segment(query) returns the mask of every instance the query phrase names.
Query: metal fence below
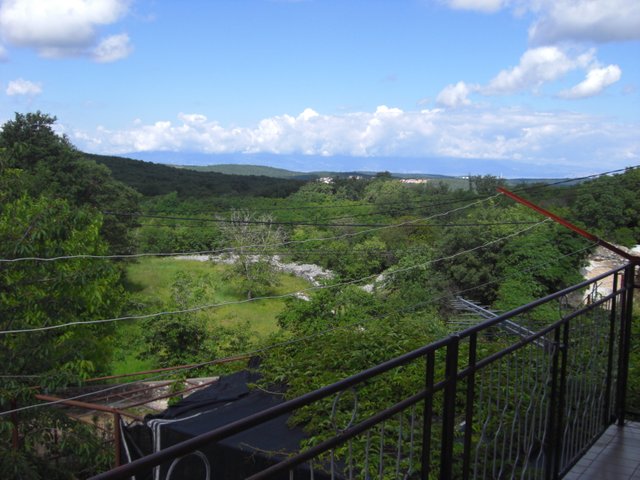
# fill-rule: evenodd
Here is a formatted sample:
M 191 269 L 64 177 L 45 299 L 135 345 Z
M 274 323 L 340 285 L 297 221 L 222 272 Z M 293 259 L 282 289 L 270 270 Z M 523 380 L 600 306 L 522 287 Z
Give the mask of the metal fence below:
M 211 450 L 217 443 L 283 415 L 295 415 L 302 411 L 322 412 L 328 419 L 303 448 L 267 465 L 258 464 L 247 478 L 318 479 L 430 479 L 554 479 L 568 472 L 610 424 L 624 420 L 635 265 L 628 265 L 508 312 L 328 386 L 179 443 L 92 478 L 96 480 L 141 478 L 155 473 L 155 478 L 191 478 L 184 469 L 187 464 L 200 465 L 201 479 L 226 478 L 215 474 L 218 460 Z M 382 401 L 376 413 L 365 416 L 359 407 L 363 399 L 375 398 L 380 391 L 394 391 L 393 400 Z M 604 279 L 612 279 L 613 291 L 606 295 L 598 294 L 597 287 Z M 517 332 L 503 326 L 515 323 L 521 327 Z M 243 466 L 253 464 L 249 453 Z

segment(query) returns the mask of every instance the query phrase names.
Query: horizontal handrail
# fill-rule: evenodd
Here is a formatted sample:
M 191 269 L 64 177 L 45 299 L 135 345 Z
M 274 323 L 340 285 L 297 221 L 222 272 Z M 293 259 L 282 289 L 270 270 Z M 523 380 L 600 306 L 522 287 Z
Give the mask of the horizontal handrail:
M 213 443 L 293 411 L 401 366 L 465 339 L 472 337 L 513 317 L 526 313 L 537 307 L 592 285 L 607 277 L 615 275 L 624 270 L 627 266 L 621 266 L 578 284 L 559 291 L 446 337 L 360 372 L 334 383 L 264 410 L 161 450 L 96 476 L 91 480 L 103 480 L 115 478 L 127 478 L 161 464 L 166 460 L 179 457 L 194 451 L 208 444 Z M 263 478 L 270 473 L 299 464 L 339 444 L 393 414 L 399 408 L 419 401 L 429 394 L 443 388 L 447 380 L 434 384 L 432 391 L 424 390 L 348 429 L 334 437 L 273 467 L 251 478 Z M 535 333 L 527 336 L 521 336 L 517 342 L 457 372 L 454 376 L 455 381 L 464 379 L 483 367 L 498 360 L 511 352 L 536 341 L 550 332 L 556 330 L 576 316 L 596 308 L 631 288 L 623 285 L 610 294 L 577 311 L 572 312 Z

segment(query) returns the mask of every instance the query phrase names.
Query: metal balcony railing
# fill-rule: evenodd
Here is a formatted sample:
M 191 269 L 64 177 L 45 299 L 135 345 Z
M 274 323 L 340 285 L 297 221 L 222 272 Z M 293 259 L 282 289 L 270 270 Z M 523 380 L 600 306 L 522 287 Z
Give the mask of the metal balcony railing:
M 300 451 L 275 455 L 270 463 L 254 462 L 249 452 L 242 466 L 252 480 L 272 478 L 285 479 L 388 479 L 501 479 L 512 478 L 555 479 L 568 472 L 611 423 L 624 421 L 635 266 L 630 264 L 508 312 L 328 386 L 182 442 L 95 477 L 99 479 L 124 479 L 229 478 L 217 470 L 221 460 L 215 446 L 221 441 L 283 415 L 289 416 L 311 408 L 328 419 Z M 366 417 L 358 407 L 363 399 L 376 398 L 376 392 L 397 392 L 397 398 L 385 403 L 381 394 L 379 410 Z M 598 294 L 598 286 L 610 281 L 610 293 Z M 513 324 L 520 326 L 517 332 L 503 326 Z M 407 386 L 406 378 L 422 379 Z

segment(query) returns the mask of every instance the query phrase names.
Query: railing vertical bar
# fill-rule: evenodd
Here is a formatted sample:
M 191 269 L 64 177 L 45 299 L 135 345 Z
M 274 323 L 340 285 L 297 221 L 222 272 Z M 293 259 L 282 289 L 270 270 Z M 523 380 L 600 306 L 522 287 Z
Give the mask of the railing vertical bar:
M 122 465 L 121 452 L 122 448 L 121 447 L 122 436 L 121 425 L 121 418 L 120 413 L 114 412 L 113 416 L 114 426 L 114 459 L 115 467 Z
M 553 478 L 559 478 L 562 457 L 562 453 L 564 446 L 562 441 L 564 428 L 565 395 L 567 372 L 567 359 L 569 351 L 569 335 L 571 322 L 567 321 L 562 328 L 563 335 L 561 348 L 559 350 L 561 355 L 560 380 L 558 400 L 556 432 L 555 439 L 556 443 L 554 449 L 555 455 Z
M 609 333 L 607 359 L 607 367 L 605 393 L 605 402 L 602 420 L 602 425 L 607 425 L 610 421 L 611 390 L 612 386 L 613 362 L 613 356 L 615 337 L 615 332 L 617 309 L 617 300 L 618 296 L 617 295 L 612 298 L 611 305 L 611 309 L 609 319 Z M 613 277 L 613 292 L 617 292 L 618 288 L 618 281 L 619 273 L 615 273 Z
M 368 479 L 370 478 L 369 473 L 369 461 L 371 442 L 371 429 L 367 430 L 367 437 L 365 451 L 364 475 L 364 478 Z
M 424 401 L 423 416 L 423 435 L 421 459 L 422 463 L 421 480 L 428 480 L 429 478 L 431 464 L 430 460 L 431 444 L 431 436 L 433 408 L 433 400 L 432 395 L 427 395 Z M 425 358 L 425 390 L 431 392 L 434 384 L 434 373 L 435 355 L 433 351 L 429 351 Z
M 554 466 L 556 455 L 556 443 L 558 432 L 556 428 L 557 408 L 558 404 L 557 399 L 558 391 L 558 367 L 560 351 L 560 327 L 554 329 L 554 341 L 555 347 L 553 352 L 551 378 L 551 389 L 547 409 L 547 430 L 545 450 L 545 480 L 553 480 Z
M 395 478 L 399 478 L 400 470 L 400 464 L 402 456 L 403 432 L 403 411 L 398 414 L 399 419 L 398 434 L 397 445 L 396 468 Z
M 453 472 L 453 449 L 454 441 L 456 392 L 457 386 L 458 349 L 460 337 L 456 335 L 451 336 L 452 342 L 447 346 L 446 357 L 445 376 L 446 384 L 444 389 L 442 433 L 440 463 L 440 480 L 451 480 Z
M 466 394 L 464 446 L 463 455 L 463 479 L 468 480 L 470 475 L 470 464 L 471 448 L 473 428 L 473 416 L 475 393 L 475 369 L 477 354 L 477 333 L 475 332 L 469 337 L 469 351 L 468 366 L 472 369 L 472 373 L 467 377 L 467 390 Z
M 349 479 L 351 480 L 355 477 L 353 477 L 354 472 L 353 463 L 353 441 L 354 440 L 350 439 L 348 445 L 348 469 Z
M 618 404 L 617 413 L 619 426 L 623 426 L 625 418 L 626 399 L 626 395 L 628 375 L 628 365 L 630 353 L 630 344 L 633 304 L 635 264 L 631 263 L 625 268 L 624 277 L 624 285 L 626 290 L 623 296 L 622 317 L 622 322 L 620 336 L 620 345 L 618 381 Z
M 335 478 L 335 456 L 334 451 L 335 450 L 331 449 L 330 454 L 330 470 L 331 480 L 334 480 Z

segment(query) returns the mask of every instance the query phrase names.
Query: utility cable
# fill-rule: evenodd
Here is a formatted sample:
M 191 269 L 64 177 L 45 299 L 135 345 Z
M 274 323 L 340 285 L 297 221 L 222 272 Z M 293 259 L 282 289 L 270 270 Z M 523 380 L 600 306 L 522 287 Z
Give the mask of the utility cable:
M 237 221 L 224 219 L 218 220 L 203 220 L 185 217 L 168 217 L 140 214 L 136 216 L 164 219 L 192 221 L 211 222 L 227 224 L 256 225 L 298 226 L 308 226 L 332 228 L 357 227 L 388 227 L 394 225 L 386 223 L 382 224 L 366 223 L 325 223 L 303 222 L 257 221 L 259 220 L 243 220 Z M 510 222 L 491 222 L 451 223 L 429 224 L 415 224 L 407 226 L 428 228 L 435 227 L 471 227 L 488 226 L 507 225 L 530 224 L 537 223 L 533 221 L 514 221 Z M 202 228 L 202 225 L 184 224 L 141 224 L 136 228 L 147 227 L 155 227 L 157 226 Z
M 184 309 L 118 317 L 107 319 L 67 322 L 61 324 L 30 328 L 0 331 L 0 335 L 47 331 L 79 325 L 90 325 L 117 322 L 127 320 L 135 320 L 153 318 L 164 316 L 198 312 L 207 309 L 218 308 L 231 305 L 239 305 L 264 300 L 282 299 L 297 296 L 304 293 L 350 285 L 377 278 L 381 274 L 373 274 L 364 277 L 329 285 L 314 286 L 304 289 L 284 294 L 265 296 L 235 301 L 222 302 L 214 304 L 208 304 Z M 548 218 L 534 225 L 475 247 L 454 254 L 389 272 L 383 275 L 394 275 L 442 261 L 454 259 L 459 256 L 473 252 L 518 235 L 550 221 Z
M 351 323 L 337 326 L 307 335 L 275 343 L 249 352 L 207 361 L 187 366 L 181 366 L 154 376 L 127 383 L 133 385 L 170 376 L 174 371 L 188 371 L 218 363 L 222 363 L 241 357 L 250 357 L 276 349 L 297 343 L 314 339 L 337 330 L 349 328 L 359 324 L 382 319 L 396 313 L 405 313 L 419 307 L 431 305 L 447 298 L 451 298 L 496 283 L 510 277 L 505 275 L 499 279 L 492 280 L 472 287 L 443 295 L 426 301 L 420 302 L 396 311 L 374 316 L 364 320 L 360 319 Z M 68 398 L 25 406 L 10 410 L 0 412 L 0 417 L 26 410 L 59 404 L 69 400 L 75 400 L 107 392 L 122 387 L 121 384 Z M 556 264 L 558 260 L 579 254 L 594 247 L 597 243 L 591 243 L 585 247 L 566 254 L 544 263 L 536 265 L 520 271 L 518 273 L 528 273 L 537 270 L 541 267 Z
M 271 244 L 264 244 L 248 245 L 211 250 L 186 252 L 154 253 L 121 254 L 107 255 L 94 255 L 90 254 L 68 255 L 53 257 L 25 257 L 10 259 L 0 259 L 0 263 L 14 263 L 22 261 L 38 261 L 47 262 L 72 259 L 114 259 L 137 258 L 151 256 L 161 257 L 174 256 L 197 255 L 229 253 L 241 249 L 252 248 L 273 247 L 314 242 L 325 241 L 358 236 L 364 234 L 387 229 L 402 227 L 408 225 L 413 225 L 421 221 L 427 221 L 435 218 L 445 216 L 466 209 L 502 195 L 500 193 L 481 200 L 478 200 L 461 207 L 426 217 L 407 221 L 396 224 L 391 224 L 379 227 L 370 228 L 356 232 L 348 232 L 339 235 L 298 240 L 292 240 Z

